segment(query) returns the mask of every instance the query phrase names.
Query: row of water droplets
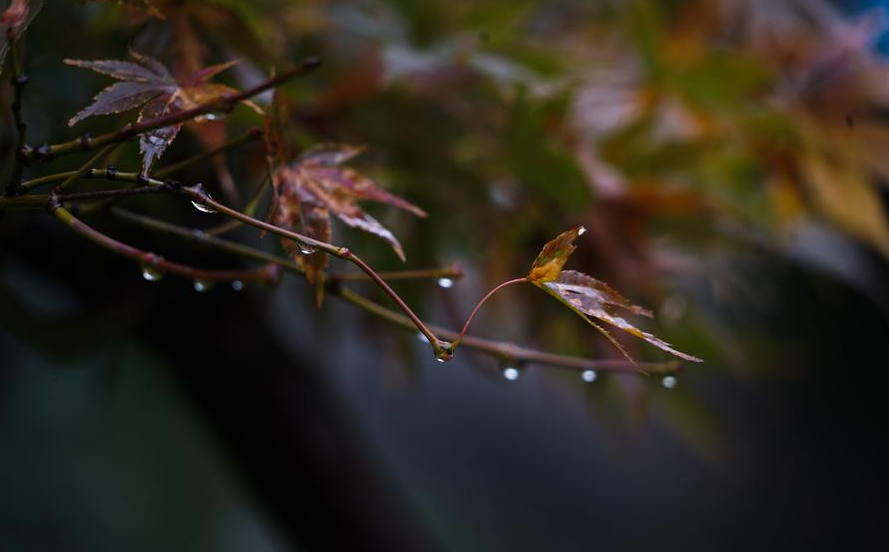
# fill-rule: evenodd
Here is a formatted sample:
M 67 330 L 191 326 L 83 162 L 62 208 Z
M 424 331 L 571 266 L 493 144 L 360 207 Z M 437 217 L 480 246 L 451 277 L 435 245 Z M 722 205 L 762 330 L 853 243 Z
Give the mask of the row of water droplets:
M 152 282 L 160 281 L 165 275 L 164 271 L 160 269 L 156 262 L 149 260 L 142 263 L 141 271 L 142 277 L 145 281 Z M 201 278 L 196 278 L 193 282 L 193 289 L 200 293 L 209 292 L 215 285 L 215 281 Z M 230 285 L 231 289 L 235 291 L 241 291 L 245 289 L 246 285 L 243 280 L 231 280 Z
M 502 376 L 509 381 L 514 381 L 518 380 L 522 372 L 520 368 L 511 365 L 502 369 Z M 584 383 L 592 383 L 596 381 L 598 377 L 598 373 L 593 369 L 585 369 L 580 372 L 580 377 Z M 676 388 L 678 381 L 675 376 L 665 376 L 661 381 L 661 385 L 667 389 L 672 389 Z

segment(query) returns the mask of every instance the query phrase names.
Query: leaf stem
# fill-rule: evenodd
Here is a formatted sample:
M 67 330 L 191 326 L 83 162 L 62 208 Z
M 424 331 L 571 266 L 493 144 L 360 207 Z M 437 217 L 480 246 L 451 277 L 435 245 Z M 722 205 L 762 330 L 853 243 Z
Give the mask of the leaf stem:
M 454 341 L 453 345 L 455 349 L 462 341 L 472 320 L 483 304 L 491 297 L 500 290 L 510 285 L 528 282 L 527 277 L 523 277 L 506 281 L 500 284 L 487 293 L 478 303 L 475 307 L 466 321 L 460 333 Z
M 238 103 L 282 84 L 301 74 L 318 66 L 321 62 L 315 57 L 309 57 L 297 66 L 281 73 L 248 90 L 235 94 L 223 96 L 190 109 L 174 112 L 160 117 L 144 120 L 134 124 L 129 124 L 116 131 L 95 137 L 84 136 L 67 142 L 45 146 L 27 152 L 25 157 L 28 162 L 45 161 L 60 156 L 93 149 L 117 142 L 123 142 L 149 131 L 175 125 L 214 111 L 225 111 L 233 109 Z

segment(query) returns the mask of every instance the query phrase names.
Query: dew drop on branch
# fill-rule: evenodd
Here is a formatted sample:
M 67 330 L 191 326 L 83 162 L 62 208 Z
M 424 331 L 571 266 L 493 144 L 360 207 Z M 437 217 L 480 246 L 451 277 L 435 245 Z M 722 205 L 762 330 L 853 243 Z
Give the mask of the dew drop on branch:
M 596 370 L 589 369 L 582 371 L 581 378 L 584 382 L 591 383 L 597 380 L 597 375 Z
M 231 282 L 231 286 L 232 290 L 237 291 L 241 291 L 244 289 L 245 285 L 243 281 L 241 280 L 234 280 Z
M 313 247 L 303 243 L 299 243 L 298 245 L 300 252 L 304 255 L 310 255 L 316 252 L 316 249 Z
M 451 288 L 454 284 L 454 281 L 450 278 L 442 277 L 444 278 L 439 278 L 437 282 L 438 286 L 442 288 L 447 289 Z
M 154 282 L 161 280 L 163 278 L 164 274 L 163 270 L 159 268 L 160 260 L 157 256 L 152 254 L 146 257 L 145 261 L 142 263 L 141 268 L 142 277 L 145 281 Z
M 199 293 L 203 293 L 208 291 L 212 288 L 213 284 L 211 281 L 204 279 L 194 279 L 193 285 L 193 289 Z
M 516 367 L 510 366 L 503 369 L 502 374 L 505 379 L 509 381 L 516 381 L 520 376 L 520 371 Z
M 664 388 L 670 389 L 674 389 L 677 385 L 678 382 L 675 376 L 667 376 L 662 379 L 662 384 Z
M 203 204 L 202 204 L 195 201 L 191 201 L 192 205 L 196 208 L 195 209 L 203 213 L 213 213 L 217 212 Z

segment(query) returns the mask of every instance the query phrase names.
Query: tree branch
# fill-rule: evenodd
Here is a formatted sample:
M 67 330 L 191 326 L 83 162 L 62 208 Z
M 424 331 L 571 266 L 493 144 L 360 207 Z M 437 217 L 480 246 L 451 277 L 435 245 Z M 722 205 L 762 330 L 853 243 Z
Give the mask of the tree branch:
M 23 156 L 28 163 L 47 160 L 60 156 L 83 151 L 87 151 L 113 143 L 126 141 L 145 132 L 178 124 L 211 112 L 230 111 L 240 102 L 283 84 L 298 75 L 319 66 L 320 60 L 316 57 L 309 57 L 298 66 L 283 72 L 246 91 L 221 97 L 193 108 L 127 125 L 119 130 L 93 138 L 85 135 L 79 138 L 63 143 L 45 146 L 30 150 Z
M 495 357 L 505 362 L 534 363 L 556 367 L 583 370 L 591 369 L 632 374 L 638 374 L 633 364 L 623 360 L 596 360 L 556 354 L 529 348 L 519 347 L 514 344 L 487 340 L 466 335 L 462 340 L 463 346 Z M 114 216 L 144 227 L 178 236 L 194 243 L 212 247 L 243 257 L 276 264 L 288 271 L 303 277 L 304 273 L 298 264 L 289 259 L 225 239 L 209 236 L 204 233 L 115 207 L 109 210 Z M 410 331 L 417 331 L 416 325 L 411 319 L 365 298 L 340 285 L 342 281 L 332 276 L 327 287 L 328 294 L 338 297 L 395 326 Z M 637 363 L 651 374 L 672 374 L 680 371 L 680 364 L 676 362 L 658 363 Z M 433 326 L 428 326 L 436 335 L 455 341 L 458 336 L 456 332 Z
M 153 253 L 141 250 L 107 236 L 82 222 L 62 205 L 58 195 L 51 194 L 47 206 L 48 211 L 59 220 L 77 233 L 98 245 L 112 252 L 137 262 L 156 279 L 164 273 L 170 273 L 192 279 L 196 282 L 235 281 L 260 281 L 266 283 L 275 283 L 279 277 L 277 265 L 269 265 L 260 269 L 244 270 L 229 270 L 204 269 L 169 261 Z

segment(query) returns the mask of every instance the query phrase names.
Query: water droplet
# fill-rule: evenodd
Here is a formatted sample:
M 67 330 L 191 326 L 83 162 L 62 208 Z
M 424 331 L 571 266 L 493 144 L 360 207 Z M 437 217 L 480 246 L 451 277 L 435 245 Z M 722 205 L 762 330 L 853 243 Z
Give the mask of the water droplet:
M 231 283 L 231 288 L 235 291 L 241 291 L 244 289 L 245 285 L 243 281 L 239 280 L 233 280 Z
M 578 236 L 582 235 L 586 232 L 586 228 L 582 226 L 578 229 Z
M 203 230 L 199 229 L 195 229 L 193 230 L 192 231 L 192 235 L 195 239 L 203 241 L 207 240 L 209 236 Z M 213 211 L 208 211 L 211 212 Z
M 451 343 L 444 341 L 438 341 L 435 350 L 435 357 L 438 362 L 447 362 L 452 358 L 454 353 L 454 349 Z
M 143 279 L 150 282 L 155 282 L 161 280 L 165 274 L 159 267 L 160 259 L 157 255 L 149 254 L 141 265 L 142 275 Z
M 316 249 L 315 248 L 303 243 L 299 243 L 298 247 L 299 247 L 301 253 L 305 255 L 309 255 L 315 253 Z
M 597 378 L 597 373 L 593 369 L 584 370 L 581 374 L 582 381 L 589 383 L 594 382 Z
M 199 211 L 205 213 L 215 213 L 215 211 L 209 207 L 200 202 L 192 201 L 192 205 Z M 204 197 L 212 200 L 212 198 L 208 192 L 206 191 L 201 183 L 197 183 L 194 188 L 197 192 Z
M 197 117 L 195 117 L 195 121 L 200 123 L 201 122 L 211 121 L 223 119 L 226 115 L 223 113 L 214 113 L 210 112 L 212 113 L 207 113 Z
M 192 205 L 199 211 L 205 213 L 215 213 L 215 211 L 207 206 L 197 202 L 193 201 L 191 201 Z
M 143 265 L 142 270 L 142 275 L 143 279 L 147 281 L 152 282 L 158 281 L 162 279 L 164 275 L 162 271 L 155 267 Z
M 443 277 L 443 278 L 438 279 L 437 283 L 439 287 L 446 289 L 450 288 L 454 285 L 454 281 L 450 278 Z
M 678 381 L 674 376 L 667 376 L 663 378 L 662 383 L 663 387 L 670 389 L 674 389 L 677 385 Z
M 202 293 L 209 291 L 212 288 L 213 284 L 211 281 L 202 279 L 195 279 L 193 283 L 193 287 L 195 291 Z
M 520 375 L 519 369 L 511 366 L 506 368 L 502 370 L 503 377 L 509 381 L 514 381 L 518 379 Z
M 429 343 L 428 339 L 423 333 L 418 331 L 416 335 L 417 339 L 420 341 L 424 343 Z

